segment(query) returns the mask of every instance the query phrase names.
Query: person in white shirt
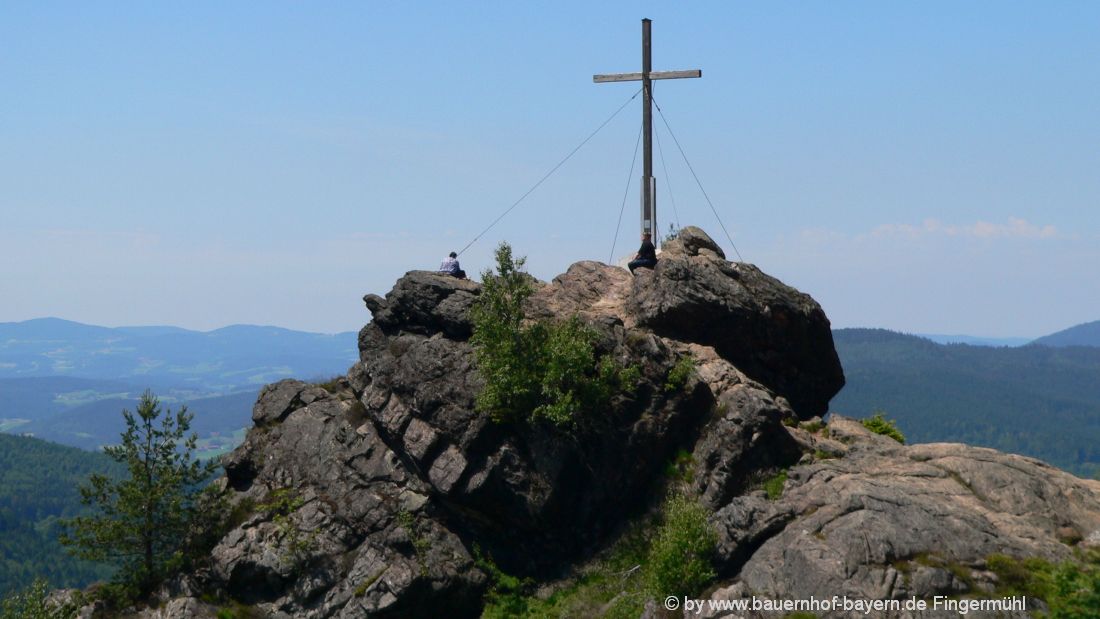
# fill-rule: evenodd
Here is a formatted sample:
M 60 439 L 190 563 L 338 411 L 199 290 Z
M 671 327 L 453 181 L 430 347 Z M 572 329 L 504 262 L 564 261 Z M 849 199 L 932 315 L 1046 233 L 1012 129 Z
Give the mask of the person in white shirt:
M 465 271 L 461 269 L 456 253 L 452 251 L 446 259 L 442 263 L 439 269 L 439 273 L 445 273 L 461 279 L 465 279 L 466 275 Z

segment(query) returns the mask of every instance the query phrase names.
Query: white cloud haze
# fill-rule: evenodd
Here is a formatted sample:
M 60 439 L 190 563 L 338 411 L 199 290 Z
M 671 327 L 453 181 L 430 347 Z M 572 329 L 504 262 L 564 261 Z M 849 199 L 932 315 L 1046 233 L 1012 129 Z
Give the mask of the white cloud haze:
M 994 223 L 980 220 L 970 225 L 946 224 L 934 218 L 925 219 L 921 225 L 889 223 L 875 227 L 870 233 L 874 237 L 904 236 L 911 238 L 932 235 L 944 235 L 950 237 L 970 237 L 987 239 L 1004 238 L 1028 238 L 1049 239 L 1057 237 L 1059 233 L 1055 226 L 1049 224 L 1040 226 L 1018 217 L 1009 217 L 1006 223 Z

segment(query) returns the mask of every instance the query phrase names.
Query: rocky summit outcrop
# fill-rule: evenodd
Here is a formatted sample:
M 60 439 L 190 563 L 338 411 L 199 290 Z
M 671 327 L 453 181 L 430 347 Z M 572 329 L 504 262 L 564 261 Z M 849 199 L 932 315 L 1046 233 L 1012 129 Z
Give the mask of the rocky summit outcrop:
M 709 511 L 718 539 L 716 596 L 837 594 L 843 592 L 878 597 L 934 594 L 983 585 L 982 561 L 993 552 L 1058 559 L 1069 552 L 1068 540 L 1087 539 L 1100 529 L 1100 488 L 1025 458 L 955 445 L 901 446 L 838 416 L 811 432 L 844 380 L 825 315 L 815 301 L 746 263 L 732 263 L 703 231 L 689 227 L 665 247 L 656 268 L 630 272 L 596 262 L 579 262 L 549 283 L 538 283 L 525 311 L 530 320 L 578 317 L 597 332 L 597 354 L 639 369 L 640 379 L 570 430 L 541 423 L 497 423 L 474 407 L 481 385 L 475 365 L 469 311 L 481 291 L 480 284 L 429 272 L 410 272 L 384 297 L 368 294 L 364 300 L 374 319 L 359 333 L 360 359 L 341 380 L 321 386 L 290 380 L 267 386 L 258 397 L 248 438 L 225 461 L 224 487 L 235 505 L 233 526 L 213 550 L 209 566 L 167 584 L 162 607 L 143 616 L 214 617 L 220 600 L 272 617 L 478 617 L 490 579 L 484 556 L 512 575 L 555 580 L 608 544 L 612 535 L 651 504 L 669 462 L 690 453 L 693 473 L 686 486 Z M 770 500 L 758 487 L 779 470 L 788 470 L 785 491 Z M 694 370 L 670 386 L 671 371 L 688 356 Z M 974 578 L 958 577 L 958 565 L 975 572 Z
M 808 450 L 801 464 L 790 469 L 781 496 L 772 500 L 759 491 L 737 496 L 710 517 L 719 534 L 719 570 L 731 580 L 708 596 L 716 600 L 759 598 L 796 600 L 827 599 L 838 596 L 864 600 L 931 599 L 935 596 L 997 597 L 998 578 L 986 564 L 993 555 L 1042 558 L 1054 562 L 1070 559 L 1075 546 L 1093 536 L 1100 543 L 1100 482 L 1082 480 L 1034 459 L 961 444 L 929 444 L 902 446 L 892 439 L 871 433 L 858 422 L 834 414 L 826 427 L 815 434 L 792 428 L 789 434 Z M 770 616 L 759 614 L 707 612 L 706 617 Z M 889 616 L 958 616 L 954 611 L 921 615 L 894 614 Z M 1002 616 L 1031 616 L 1038 607 L 1032 604 L 1026 613 L 1007 613 Z
M 631 295 L 639 325 L 667 337 L 710 346 L 746 374 L 787 399 L 799 415 L 805 418 L 826 413 L 829 399 L 844 385 L 843 373 L 832 340 L 829 322 L 821 308 L 812 298 L 767 275 L 751 264 L 727 262 L 720 250 L 701 229 L 687 226 L 676 240 L 665 244 L 661 259 L 653 271 L 642 271 L 634 281 Z

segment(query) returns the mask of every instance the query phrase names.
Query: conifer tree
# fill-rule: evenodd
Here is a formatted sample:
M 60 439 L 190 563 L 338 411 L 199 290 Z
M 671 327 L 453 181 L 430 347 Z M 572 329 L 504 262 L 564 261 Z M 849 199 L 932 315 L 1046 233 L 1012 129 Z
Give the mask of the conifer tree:
M 193 415 L 183 406 L 173 415 L 169 409 L 163 415 L 159 401 L 149 390 L 142 395 L 135 413 L 123 409 L 126 425 L 121 444 L 104 448 L 105 453 L 128 468 L 128 476 L 118 480 L 99 474 L 91 475 L 88 485 L 80 488 L 83 503 L 94 508 L 98 513 L 69 520 L 64 523 L 70 532 L 60 539 L 76 557 L 97 561 L 107 561 L 119 566 L 118 580 L 129 587 L 136 587 L 138 595 L 146 595 L 167 576 L 193 556 L 198 540 L 208 540 L 211 528 L 217 525 L 220 509 L 214 488 L 202 488 L 215 469 L 214 462 L 202 462 L 193 457 L 197 439 L 195 434 L 187 435 Z

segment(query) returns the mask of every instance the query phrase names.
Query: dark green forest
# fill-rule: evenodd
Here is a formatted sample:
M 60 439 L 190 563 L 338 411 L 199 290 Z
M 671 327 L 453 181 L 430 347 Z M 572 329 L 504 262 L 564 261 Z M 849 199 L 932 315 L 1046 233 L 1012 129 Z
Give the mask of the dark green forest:
M 834 339 L 848 383 L 832 401 L 830 410 L 851 417 L 867 417 L 877 410 L 884 410 L 911 442 L 962 442 L 1032 456 L 1084 477 L 1100 477 L 1100 348 L 1079 346 L 1057 348 L 1037 345 L 997 348 L 959 344 L 940 345 L 923 338 L 879 329 L 843 329 L 834 331 Z
M 1079 324 L 1061 331 L 1036 339 L 1033 343 L 1054 347 L 1071 346 L 1100 346 L 1100 320 L 1087 323 Z
M 69 556 L 58 541 L 59 519 L 74 516 L 81 508 L 78 487 L 94 472 L 121 474 L 121 468 L 104 455 L 63 446 L 32 438 L 0 434 L 0 597 L 31 584 L 36 577 L 46 578 L 52 587 L 76 587 L 109 577 L 112 570 L 102 565 L 79 561 Z

